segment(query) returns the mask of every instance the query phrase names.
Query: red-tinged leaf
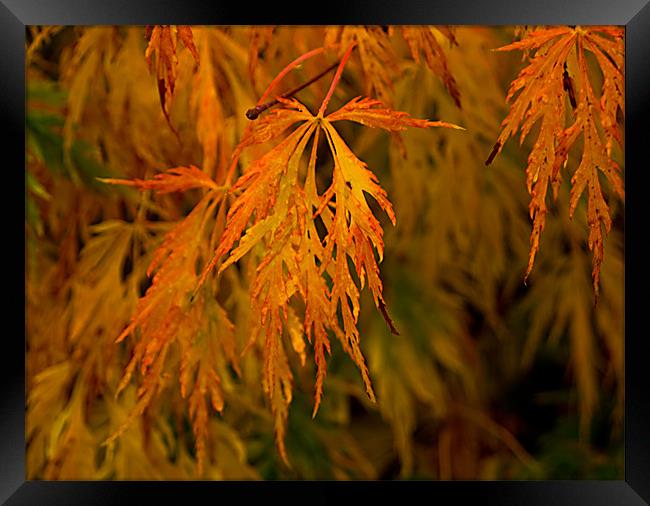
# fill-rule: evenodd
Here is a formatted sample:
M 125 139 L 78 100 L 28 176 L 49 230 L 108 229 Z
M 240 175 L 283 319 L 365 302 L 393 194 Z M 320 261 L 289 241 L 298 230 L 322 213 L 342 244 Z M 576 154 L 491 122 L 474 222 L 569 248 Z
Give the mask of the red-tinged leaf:
M 412 118 L 408 113 L 385 108 L 381 102 L 375 99 L 356 97 L 338 110 L 328 115 L 327 118 L 330 122 L 345 120 L 353 121 L 374 128 L 381 128 L 391 132 L 395 132 L 405 130 L 409 127 L 423 128 L 434 127 L 443 127 L 464 130 L 462 127 L 446 122 Z
M 186 25 L 177 25 L 177 31 L 178 37 L 182 42 L 185 47 L 189 50 L 198 64 L 200 63 L 199 55 L 194 43 L 192 31 L 191 27 Z
M 197 275 L 196 266 L 200 257 L 205 255 L 206 234 L 216 206 L 221 202 L 222 194 L 208 192 L 188 215 L 167 234 L 162 244 L 156 251 L 147 271 L 147 275 L 153 275 L 152 284 L 138 302 L 130 323 L 118 338 L 118 343 L 139 329 L 139 339 L 135 345 L 132 357 L 118 386 L 117 394 L 129 383 L 135 369 L 139 364 L 142 379 L 136 406 L 127 419 L 107 441 L 112 441 L 123 433 L 134 418 L 142 413 L 162 384 L 161 370 L 170 347 L 178 345 L 181 359 L 179 377 L 182 397 L 189 395 L 188 408 L 196 443 L 197 465 L 199 476 L 203 471 L 206 458 L 206 441 L 208 434 L 208 399 L 215 410 L 222 411 L 224 403 L 219 368 L 224 369 L 226 361 L 239 373 L 238 357 L 234 335 L 234 328 L 226 313 L 207 290 L 195 291 Z M 152 188 L 163 192 L 176 190 L 179 186 L 187 188 L 205 185 L 205 175 L 197 169 L 182 168 L 170 176 L 175 181 L 159 183 Z M 215 317 L 205 319 L 206 306 Z
M 531 32 L 527 33 L 525 38 L 521 40 L 505 46 L 496 49 L 496 51 L 505 51 L 531 49 L 535 49 L 539 48 L 556 37 L 574 32 L 571 28 L 566 26 L 561 26 L 559 27 L 547 27 L 538 29 Z
M 624 199 L 624 189 L 619 167 L 611 158 L 613 139 L 620 143 L 622 138 L 617 119 L 618 111 L 624 110 L 623 91 L 624 87 L 623 62 L 624 31 L 616 27 L 555 27 L 533 30 L 522 40 L 503 47 L 498 50 L 536 50 L 530 62 L 511 84 L 506 100 L 511 103 L 510 111 L 502 123 L 502 131 L 486 164 L 490 163 L 501 150 L 508 138 L 520 131 L 520 142 L 524 140 L 536 124 L 540 123 L 539 132 L 528 159 L 527 184 L 531 199 L 529 208 L 533 224 L 530 241 L 531 245 L 526 278 L 532 270 L 545 222 L 547 189 L 550 182 L 556 196 L 561 179 L 561 170 L 566 164 L 570 149 L 582 134 L 583 140 L 583 153 L 580 162 L 571 179 L 570 212 L 572 215 L 585 188 L 588 190 L 587 215 L 590 229 L 588 245 L 593 254 L 593 273 L 594 293 L 598 298 L 600 266 L 603 258 L 603 226 L 609 231 L 611 220 L 598 177 L 598 171 L 602 172 L 618 197 Z M 603 75 L 601 98 L 597 99 L 586 64 L 585 51 L 593 52 Z M 569 127 L 565 125 L 566 99 L 575 107 L 575 120 Z M 574 56 L 577 61 L 578 70 L 577 81 L 567 73 L 567 61 Z
M 135 178 L 130 180 L 106 178 L 97 178 L 104 183 L 137 187 L 141 191 L 148 190 L 153 190 L 158 193 L 162 194 L 199 188 L 205 188 L 211 190 L 219 190 L 223 188 L 217 185 L 206 173 L 194 166 L 187 167 L 178 167 L 166 170 L 166 172 L 155 175 L 153 179 L 145 180 Z
M 429 69 L 435 74 L 440 77 L 456 105 L 460 108 L 461 102 L 460 91 L 457 84 L 448 67 L 445 54 L 436 37 L 435 32 L 437 30 L 445 36 L 453 43 L 456 41 L 449 29 L 445 30 L 428 26 L 412 26 L 402 28 L 402 34 L 409 47 L 413 59 L 418 63 L 423 56 L 424 61 Z
M 219 269 L 219 274 L 261 245 L 259 261 L 252 280 L 251 297 L 251 334 L 245 351 L 262 338 L 264 362 L 263 385 L 274 417 L 277 445 L 282 458 L 289 462 L 283 440 L 293 379 L 282 338 L 285 333 L 302 363 L 304 359 L 303 329 L 314 349 L 316 369 L 314 417 L 321 402 L 326 371 L 326 354 L 331 353 L 328 331 L 332 331 L 359 369 L 369 398 L 374 401 L 374 393 L 361 348 L 357 322 L 360 310 L 360 292 L 367 281 L 376 304 L 392 332 L 397 333 L 385 307 L 378 264 L 383 258 L 383 229 L 368 204 L 366 195 L 371 195 L 395 224 L 393 207 L 373 172 L 352 152 L 333 126 L 333 121 L 348 120 L 392 131 L 413 127 L 426 128 L 436 126 L 459 128 L 449 124 L 412 118 L 406 113 L 393 111 L 370 99 L 355 99 L 336 112 L 323 118 L 325 110 L 353 48 L 353 43 L 345 51 L 328 92 L 316 116 L 296 100 L 278 99 L 281 107 L 250 124 L 235 153 L 232 171 L 244 147 L 269 141 L 279 136 L 296 123 L 300 123 L 287 137 L 260 158 L 249 164 L 230 191 L 237 196 L 227 215 L 225 228 L 212 260 L 203 271 L 201 284 L 216 264 L 227 255 Z M 325 134 L 334 163 L 332 183 L 321 196 L 316 186 L 316 159 L 321 130 Z M 295 297 L 303 300 L 305 309 L 303 324 L 299 324 L 292 301 Z M 299 168 L 310 141 L 312 145 L 305 179 L 299 176 Z M 324 240 L 317 232 L 315 220 L 321 217 L 326 230 Z M 317 54 L 321 49 L 307 52 L 288 66 Z M 360 287 L 350 271 L 348 257 L 353 263 Z
M 178 60 L 177 55 L 177 38 L 181 40 L 183 44 L 192 54 L 198 63 L 199 55 L 193 41 L 192 32 L 190 26 L 155 25 L 151 30 L 147 29 L 146 35 L 150 32 L 148 43 L 145 53 L 145 57 L 150 70 L 156 74 L 162 110 L 171 128 L 176 132 L 171 124 L 169 116 L 169 104 L 174 92 L 177 75 Z

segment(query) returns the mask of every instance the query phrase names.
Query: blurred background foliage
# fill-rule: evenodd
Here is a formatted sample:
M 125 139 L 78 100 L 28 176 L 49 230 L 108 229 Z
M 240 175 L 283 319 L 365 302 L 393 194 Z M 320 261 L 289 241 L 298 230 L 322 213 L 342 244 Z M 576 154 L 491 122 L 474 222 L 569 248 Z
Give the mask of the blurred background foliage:
M 444 129 L 404 131 L 398 139 L 374 129 L 343 123 L 339 131 L 357 155 L 378 175 L 396 209 L 397 227 L 385 226 L 385 258 L 380 267 L 387 306 L 401 335 L 392 335 L 366 292 L 358 326 L 377 399 L 376 405 L 367 398 L 360 375 L 338 344 L 333 343 L 320 411 L 312 420 L 315 366 L 288 352 L 295 383 L 285 440 L 291 468 L 281 461 L 274 442 L 273 421 L 262 391 L 260 349 L 244 354 L 239 376 L 224 362 L 220 366 L 225 402 L 223 414 L 209 413 L 206 464 L 203 474 L 197 475 L 195 443 L 186 401 L 180 396 L 177 375 L 179 357 L 172 351 L 161 374 L 168 386 L 112 445 L 102 444 L 128 417 L 138 398 L 136 381 L 115 398 L 116 388 L 133 350 L 131 339 L 114 344 L 150 283 L 145 271 L 165 233 L 189 212 L 200 197 L 196 192 L 160 196 L 102 184 L 96 177 L 148 178 L 170 167 L 193 164 L 219 180 L 248 121 L 244 114 L 286 63 L 337 34 L 324 27 L 191 27 L 200 63 L 179 43 L 175 91 L 167 107 L 173 131 L 162 112 L 155 74 L 147 69 L 145 27 L 29 27 L 26 36 L 27 82 L 26 146 L 27 476 L 36 479 L 623 479 L 623 208 L 611 199 L 614 227 L 606 240 L 599 304 L 594 306 L 585 212 L 568 219 L 568 181 L 549 212 L 537 262 L 526 286 L 523 282 L 529 247 L 530 226 L 524 169 L 530 145 L 510 142 L 489 168 L 484 165 L 506 113 L 505 93 L 523 65 L 521 55 L 490 51 L 517 38 L 516 27 L 453 27 L 454 42 L 435 31 L 460 95 L 460 105 L 425 60 L 415 61 L 397 27 L 374 27 L 383 52 L 369 48 L 365 61 L 354 55 L 332 100 L 335 106 L 370 92 L 413 116 L 448 121 L 465 127 L 464 134 Z M 224 273 L 220 291 L 241 351 L 248 338 L 249 299 L 248 280 L 257 259 L 252 255 Z M 310 108 L 319 103 L 330 81 L 324 78 L 297 94 Z M 324 68 L 322 62 L 310 60 L 286 77 L 297 86 Z M 389 76 L 373 75 L 373 57 Z M 243 163 L 255 157 L 255 149 L 243 154 Z M 331 160 L 324 159 L 318 169 L 326 173 Z

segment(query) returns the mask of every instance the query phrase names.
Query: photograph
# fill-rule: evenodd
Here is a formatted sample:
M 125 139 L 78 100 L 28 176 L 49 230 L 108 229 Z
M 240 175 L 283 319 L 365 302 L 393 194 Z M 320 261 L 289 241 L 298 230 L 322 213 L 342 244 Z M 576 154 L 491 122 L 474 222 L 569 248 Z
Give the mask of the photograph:
M 30 24 L 24 27 L 25 113 L 25 479 L 39 481 L 155 481 L 626 480 L 625 235 L 626 26 L 617 25 L 194 25 Z

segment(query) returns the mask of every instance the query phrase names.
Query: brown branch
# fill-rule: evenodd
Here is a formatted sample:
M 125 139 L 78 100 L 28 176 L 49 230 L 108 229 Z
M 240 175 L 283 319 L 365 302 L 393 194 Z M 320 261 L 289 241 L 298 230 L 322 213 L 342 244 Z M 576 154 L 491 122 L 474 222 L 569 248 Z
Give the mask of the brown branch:
M 317 81 L 339 65 L 339 62 L 337 61 L 317 75 L 301 85 L 279 96 L 284 99 L 289 98 L 303 89 Z M 273 100 L 249 109 L 245 112 L 246 116 L 249 120 L 254 120 L 258 118 L 261 113 L 279 103 L 278 98 Z
M 486 166 L 490 165 L 497 154 L 501 146 L 501 142 L 497 141 L 494 146 L 489 156 L 485 162 Z
M 382 300 L 379 300 L 378 308 L 379 308 L 385 321 L 390 329 L 391 333 L 395 335 L 400 335 L 399 332 L 394 325 L 390 317 L 387 312 L 386 306 Z

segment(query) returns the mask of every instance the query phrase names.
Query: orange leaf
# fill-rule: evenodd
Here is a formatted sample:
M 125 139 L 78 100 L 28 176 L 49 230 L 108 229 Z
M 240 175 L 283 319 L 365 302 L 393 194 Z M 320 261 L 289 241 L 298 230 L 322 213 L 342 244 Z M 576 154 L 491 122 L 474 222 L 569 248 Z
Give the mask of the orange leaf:
M 177 69 L 178 61 L 176 53 L 176 38 L 180 38 L 183 44 L 192 54 L 198 63 L 199 56 L 193 41 L 192 32 L 190 26 L 156 25 L 151 29 L 147 29 L 146 35 L 149 41 L 145 52 L 145 56 L 150 72 L 156 71 L 159 93 L 162 110 L 171 128 L 168 109 L 168 104 L 174 92 L 177 75 Z
M 572 215 L 585 188 L 588 188 L 587 215 L 590 230 L 588 245 L 593 254 L 593 282 L 596 299 L 599 292 L 599 274 L 603 256 L 603 225 L 607 233 L 611 226 L 611 218 L 602 193 L 598 172 L 602 172 L 618 197 L 624 199 L 624 191 L 619 167 L 611 158 L 612 140 L 622 141 L 617 118 L 618 111 L 624 111 L 623 90 L 624 30 L 616 27 L 552 27 L 533 30 L 522 40 L 500 48 L 499 51 L 520 50 L 536 50 L 530 62 L 511 84 L 506 100 L 511 102 L 510 111 L 502 123 L 502 131 L 486 163 L 490 163 L 501 150 L 508 138 L 520 131 L 521 143 L 527 137 L 536 123 L 541 122 L 538 135 L 528 159 L 527 184 L 531 199 L 529 207 L 533 225 L 530 241 L 531 245 L 526 277 L 531 273 L 545 221 L 547 188 L 550 181 L 556 196 L 561 179 L 561 170 L 566 164 L 569 151 L 582 133 L 584 140 L 581 160 L 571 179 L 570 211 Z M 595 55 L 603 75 L 601 99 L 597 101 L 585 59 L 586 49 Z M 573 55 L 577 59 L 579 85 L 577 102 L 572 80 L 567 71 L 567 63 Z M 565 114 L 567 97 L 576 108 L 573 125 L 565 127 Z
M 142 191 L 147 190 L 153 190 L 160 194 L 169 193 L 179 191 L 185 191 L 201 187 L 212 190 L 223 189 L 215 183 L 206 173 L 194 166 L 187 167 L 178 167 L 170 169 L 163 173 L 155 175 L 153 179 L 148 180 L 144 180 L 136 178 L 129 180 L 106 178 L 97 178 L 102 182 L 110 184 L 115 184 L 135 187 Z
M 412 118 L 408 113 L 385 108 L 379 100 L 367 98 L 356 97 L 338 110 L 328 115 L 327 119 L 332 122 L 336 121 L 345 120 L 353 121 L 370 127 L 381 128 L 391 132 L 395 132 L 405 130 L 409 127 L 425 128 L 432 127 L 443 127 L 464 130 L 464 128 L 450 123 L 439 121 L 431 121 L 422 119 Z
M 440 77 L 458 107 L 461 107 L 460 92 L 457 84 L 448 67 L 446 57 L 442 48 L 436 39 L 435 32 L 437 30 L 445 36 L 453 43 L 456 43 L 452 33 L 449 29 L 426 26 L 402 27 L 402 34 L 409 47 L 412 56 L 416 62 L 419 62 L 422 54 L 427 67 L 439 77 Z
M 384 108 L 377 100 L 355 99 L 339 110 L 323 118 L 324 111 L 354 46 L 353 42 L 346 50 L 327 94 L 316 116 L 296 100 L 278 99 L 281 107 L 250 124 L 236 151 L 231 171 L 244 147 L 274 139 L 296 123 L 301 123 L 277 145 L 247 167 L 230 192 L 237 196 L 228 213 L 225 228 L 212 260 L 201 275 L 202 282 L 222 257 L 228 255 L 219 268 L 219 273 L 260 245 L 259 262 L 252 281 L 251 298 L 252 328 L 247 350 L 261 337 L 263 341 L 264 368 L 263 385 L 274 416 L 277 445 L 283 460 L 288 461 L 283 439 L 293 380 L 282 338 L 285 333 L 302 360 L 304 343 L 295 337 L 297 322 L 292 302 L 295 297 L 303 300 L 305 309 L 303 328 L 314 349 L 316 371 L 314 416 L 320 404 L 326 370 L 325 352 L 330 353 L 329 330 L 333 333 L 359 369 L 370 400 L 375 399 L 369 375 L 361 349 L 359 332 L 356 326 L 360 308 L 360 292 L 367 281 L 376 304 L 395 333 L 386 311 L 378 265 L 383 256 L 383 229 L 368 204 L 366 194 L 372 196 L 395 224 L 395 214 L 386 193 L 379 184 L 376 176 L 349 148 L 333 126 L 333 121 L 348 120 L 390 131 L 403 130 L 408 127 L 426 128 L 436 126 L 460 128 L 450 124 L 412 118 L 408 114 Z M 316 184 L 316 162 L 320 131 L 325 134 L 334 162 L 332 184 L 319 196 Z M 305 179 L 300 176 L 299 167 L 310 141 L 312 145 Z M 326 232 L 323 240 L 316 229 L 315 219 L 322 219 Z M 293 61 L 300 61 L 319 53 L 320 49 L 309 52 Z M 348 258 L 352 259 L 359 286 L 350 272 Z

